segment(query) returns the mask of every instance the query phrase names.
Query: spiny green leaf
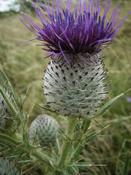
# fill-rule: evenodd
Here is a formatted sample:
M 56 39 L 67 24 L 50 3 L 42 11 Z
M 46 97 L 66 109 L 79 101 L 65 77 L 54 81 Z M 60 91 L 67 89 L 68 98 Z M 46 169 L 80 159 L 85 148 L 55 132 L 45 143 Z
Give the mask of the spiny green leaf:
M 9 80 L 7 76 L 3 70 L 1 68 L 0 70 L 0 83 L 2 90 L 3 88 L 3 93 L 6 94 L 8 93 L 11 98 L 10 98 L 12 103 L 18 108 L 17 104 L 18 102 L 18 98 Z

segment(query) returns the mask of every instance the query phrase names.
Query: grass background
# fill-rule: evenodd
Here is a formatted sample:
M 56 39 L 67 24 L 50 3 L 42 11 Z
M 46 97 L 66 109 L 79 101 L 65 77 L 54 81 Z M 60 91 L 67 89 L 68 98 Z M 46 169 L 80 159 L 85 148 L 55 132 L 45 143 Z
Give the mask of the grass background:
M 44 58 L 45 52 L 44 54 L 39 46 L 35 46 L 33 42 L 28 42 L 28 40 L 35 37 L 20 23 L 19 18 L 19 14 L 10 13 L 5 15 L 1 14 L 0 17 L 0 64 L 5 70 L 17 92 L 22 99 L 26 98 L 24 102 L 24 110 L 30 114 L 31 118 L 34 118 L 43 111 L 39 108 L 39 104 L 43 103 L 44 99 L 42 87 L 42 79 L 44 71 L 49 60 Z M 100 116 L 92 121 L 92 128 L 99 131 L 105 124 L 110 123 L 108 127 L 98 136 L 89 142 L 86 146 L 83 152 L 83 159 L 88 159 L 90 166 L 85 169 L 81 169 L 81 175 L 131 175 L 131 103 L 127 102 L 127 97 L 131 97 L 131 93 L 128 94 L 115 103 L 112 107 L 104 116 Z M 114 97 L 130 88 L 131 88 L 131 42 L 131 18 L 130 16 L 124 24 L 123 27 L 119 33 L 117 38 L 112 45 L 105 49 L 103 53 L 105 57 L 104 59 L 105 65 L 108 71 L 109 92 L 109 99 Z M 130 9 L 131 5 L 131 1 L 122 0 L 124 1 L 119 1 L 121 5 L 122 11 L 121 16 L 126 15 Z M 117 0 L 114 2 L 118 2 Z

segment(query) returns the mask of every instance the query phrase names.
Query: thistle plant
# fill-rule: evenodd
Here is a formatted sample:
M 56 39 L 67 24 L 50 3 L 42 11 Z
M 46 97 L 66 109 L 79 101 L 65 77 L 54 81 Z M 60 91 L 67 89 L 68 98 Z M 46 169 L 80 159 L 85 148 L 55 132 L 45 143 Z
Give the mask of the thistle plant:
M 89 162 L 81 158 L 81 153 L 86 143 L 100 132 L 95 131 L 91 132 L 90 128 L 91 118 L 95 116 L 98 110 L 107 96 L 106 73 L 103 61 L 103 48 L 109 44 L 115 39 L 116 35 L 126 18 L 126 17 L 119 21 L 119 7 L 114 8 L 111 13 L 111 1 L 100 3 L 99 0 L 89 0 L 88 2 L 79 0 L 75 6 L 73 6 L 73 0 L 67 0 L 64 4 L 59 0 L 54 0 L 51 6 L 40 3 L 33 3 L 33 6 L 39 19 L 41 24 L 34 22 L 32 18 L 25 14 L 22 15 L 21 20 L 30 31 L 36 34 L 36 39 L 40 41 L 44 51 L 48 52 L 46 56 L 50 58 L 49 63 L 45 72 L 43 81 L 44 93 L 46 97 L 46 108 L 44 108 L 55 115 L 58 114 L 57 119 L 61 120 L 63 124 L 62 126 L 52 117 L 43 113 L 34 120 L 29 128 L 29 120 L 30 114 L 27 114 L 23 109 L 23 101 L 11 100 L 7 96 L 2 85 L 0 85 L 0 90 L 2 97 L 1 101 L 5 100 L 13 116 L 19 119 L 19 127 L 13 135 L 7 134 L 5 130 L 4 133 L 0 133 L 0 150 L 2 147 L 2 156 L 11 158 L 14 157 L 18 160 L 18 164 L 20 164 L 23 174 L 27 174 L 29 167 L 40 170 L 42 175 L 75 175 L 80 174 L 80 168 L 86 168 L 89 166 Z M 101 113 L 106 110 L 120 97 L 125 94 L 122 94 L 105 105 L 105 107 L 101 109 Z M 61 127 L 61 138 L 58 137 L 59 130 Z M 5 108 L 2 105 L 3 112 Z
M 58 136 L 59 126 L 58 122 L 52 117 L 48 115 L 39 115 L 31 124 L 29 131 L 29 137 L 31 142 L 35 144 L 37 143 L 41 145 L 42 146 L 47 146 L 55 144 L 56 140 Z
M 43 84 L 44 88 L 44 93 L 46 97 L 47 107 L 53 111 L 69 117 L 69 124 L 67 133 L 73 141 L 66 140 L 62 146 L 62 153 L 58 165 L 59 169 L 66 169 L 69 163 L 75 158 L 76 162 L 81 150 L 86 141 L 86 136 L 90 123 L 89 118 L 95 115 L 96 112 L 106 97 L 107 92 L 105 78 L 106 80 L 106 74 L 103 62 L 102 53 L 103 48 L 112 42 L 116 36 L 117 33 L 121 27 L 125 18 L 119 21 L 118 19 L 119 15 L 119 8 L 117 7 L 113 10 L 109 18 L 109 12 L 111 8 L 111 1 L 103 2 L 103 9 L 101 9 L 99 0 L 94 1 L 90 0 L 88 3 L 85 1 L 78 1 L 74 8 L 72 6 L 72 0 L 67 1 L 64 8 L 62 2 L 58 0 L 57 1 L 53 1 L 52 6 L 47 6 L 43 4 L 33 4 L 36 14 L 42 24 L 40 25 L 34 22 L 30 17 L 25 14 L 24 13 L 21 20 L 30 31 L 36 34 L 36 39 L 40 41 L 44 51 L 47 51 L 48 55 L 51 59 L 44 74 L 44 80 Z M 79 125 L 79 129 L 76 132 L 76 126 Z M 83 118 L 82 123 L 78 118 Z M 71 151 L 73 155 L 69 155 Z M 81 141 L 83 144 L 79 145 Z M 70 170 L 67 170 L 68 174 Z
M 89 118 L 90 116 L 94 115 L 100 105 L 101 105 L 102 101 L 106 99 L 106 89 L 105 78 L 106 80 L 105 70 L 103 65 L 102 52 L 103 47 L 111 43 L 114 39 L 117 33 L 123 24 L 123 20 L 118 23 L 119 9 L 117 6 L 112 12 L 111 17 L 108 18 L 109 13 L 111 6 L 111 1 L 108 1 L 108 3 L 103 3 L 104 10 L 103 14 L 98 0 L 94 1 L 84 2 L 78 1 L 77 5 L 72 9 L 72 1 L 68 0 L 64 9 L 62 5 L 61 1 L 55 1 L 54 5 L 56 7 L 48 7 L 41 3 L 41 7 L 34 4 L 36 12 L 36 14 L 40 20 L 41 25 L 36 24 L 31 18 L 24 14 L 22 21 L 30 31 L 35 33 L 37 37 L 36 38 L 42 42 L 43 50 L 47 51 L 49 56 L 51 59 L 44 76 L 44 93 L 46 97 L 48 107 L 50 107 L 53 111 L 57 111 L 63 115 Z M 43 14 L 45 9 L 47 17 Z

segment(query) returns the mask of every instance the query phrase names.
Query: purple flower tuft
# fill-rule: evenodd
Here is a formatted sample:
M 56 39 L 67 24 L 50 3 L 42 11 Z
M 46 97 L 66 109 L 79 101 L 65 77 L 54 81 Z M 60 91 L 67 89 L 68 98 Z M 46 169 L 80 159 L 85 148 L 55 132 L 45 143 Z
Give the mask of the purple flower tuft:
M 37 15 L 41 22 L 41 25 L 36 24 L 30 17 L 25 14 L 23 14 L 21 19 L 22 21 L 30 31 L 36 34 L 38 40 L 42 41 L 43 49 L 47 51 L 51 55 L 59 55 L 72 54 L 74 55 L 80 53 L 84 53 L 95 54 L 101 51 L 102 47 L 110 43 L 114 38 L 121 27 L 126 18 L 125 18 L 118 22 L 119 13 L 120 9 L 117 5 L 110 14 L 111 6 L 111 0 L 107 0 L 107 3 L 103 2 L 102 7 L 101 6 L 99 0 L 89 0 L 87 5 L 86 1 L 78 0 L 78 4 L 73 7 L 73 0 L 68 0 L 64 8 L 61 0 L 54 0 L 51 6 L 42 4 L 34 3 L 33 5 L 35 9 Z

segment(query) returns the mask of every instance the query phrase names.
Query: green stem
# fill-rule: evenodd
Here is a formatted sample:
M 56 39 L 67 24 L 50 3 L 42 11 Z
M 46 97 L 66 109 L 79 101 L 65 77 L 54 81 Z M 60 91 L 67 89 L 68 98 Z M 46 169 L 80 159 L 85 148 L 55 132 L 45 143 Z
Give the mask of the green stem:
M 68 128 L 67 135 L 70 139 L 65 140 L 63 147 L 61 156 L 59 164 L 58 168 L 59 167 L 61 169 L 63 169 L 64 165 L 65 166 L 67 159 L 69 151 L 72 145 L 72 141 L 71 141 L 73 138 L 73 133 L 75 126 L 76 122 L 76 118 L 74 119 L 75 118 L 70 118 L 69 120 L 69 124 Z
M 81 131 L 79 134 L 79 137 L 77 134 L 75 139 L 76 141 L 76 142 L 74 146 L 75 150 L 74 151 L 70 157 L 71 160 L 75 159 L 76 160 L 77 160 L 79 156 L 81 151 L 85 145 L 86 139 L 86 135 L 91 122 L 90 120 L 87 119 L 83 120 Z

